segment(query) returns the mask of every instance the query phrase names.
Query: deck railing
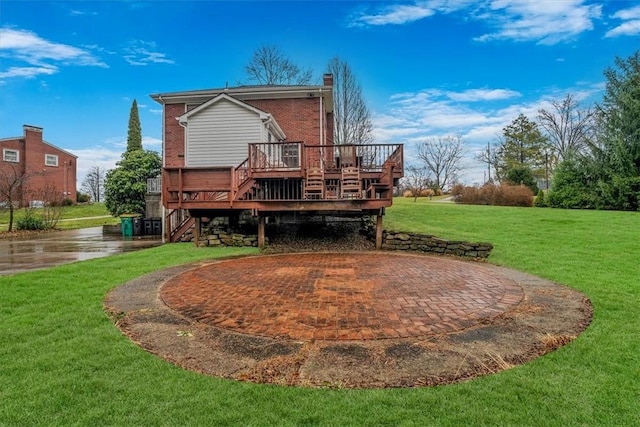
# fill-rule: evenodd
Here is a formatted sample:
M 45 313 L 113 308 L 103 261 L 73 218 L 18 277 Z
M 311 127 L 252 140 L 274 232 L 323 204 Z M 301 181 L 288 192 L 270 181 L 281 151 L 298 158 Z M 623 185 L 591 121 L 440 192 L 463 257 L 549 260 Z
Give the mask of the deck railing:
M 403 164 L 403 144 L 346 144 L 344 145 L 327 145 L 305 146 L 306 154 L 307 159 L 312 158 L 322 159 L 325 169 L 340 169 L 345 167 L 358 166 L 362 172 L 381 172 L 388 161 L 393 161 L 396 165 L 396 170 L 402 170 Z
M 249 170 L 249 159 L 247 159 L 238 166 L 233 170 L 232 191 L 232 200 L 235 199 L 239 189 L 249 178 L 250 175 Z
M 163 191 L 163 200 L 170 203 L 177 203 L 177 207 L 181 208 L 186 204 L 213 202 L 227 202 L 231 205 L 237 201 L 245 200 L 291 200 L 304 198 L 301 191 L 308 167 L 321 167 L 325 173 L 326 199 L 338 198 L 342 168 L 354 166 L 358 168 L 362 176 L 363 192 L 373 187 L 380 193 L 403 176 L 403 145 L 397 144 L 339 145 L 306 145 L 302 142 L 286 143 L 249 143 L 249 157 L 237 167 L 172 167 L 163 169 L 163 177 L 165 181 L 162 186 L 159 178 L 150 179 L 148 183 L 149 191 Z
M 160 176 L 153 178 L 148 178 L 147 181 L 147 194 L 157 194 L 161 193 L 161 187 L 162 181 Z
M 284 170 L 291 170 L 300 169 L 303 164 L 302 158 L 303 152 L 302 148 L 304 144 L 301 142 L 274 142 L 270 143 L 253 143 L 249 144 L 249 168 L 253 171 Z

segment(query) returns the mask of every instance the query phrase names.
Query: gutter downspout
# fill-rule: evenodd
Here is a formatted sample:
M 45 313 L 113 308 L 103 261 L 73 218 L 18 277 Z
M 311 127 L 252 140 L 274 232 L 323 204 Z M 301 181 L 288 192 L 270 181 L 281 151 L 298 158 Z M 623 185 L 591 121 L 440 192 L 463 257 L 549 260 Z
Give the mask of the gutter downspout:
M 163 244 L 167 243 L 167 228 L 167 214 L 163 199 L 164 195 L 162 181 L 162 174 L 161 172 L 160 204 L 162 215 L 161 225 L 162 229 L 161 231 L 162 239 Z M 163 106 L 162 123 L 162 165 L 164 169 L 166 167 L 165 146 L 166 146 L 165 139 L 165 105 L 161 95 L 158 95 L 158 99 Z
M 319 102 L 320 110 L 319 114 L 320 114 L 319 120 L 320 128 L 320 142 L 321 148 L 320 146 L 321 166 L 324 159 L 324 148 L 325 142 L 324 127 L 323 120 L 324 116 L 323 109 L 323 98 L 322 89 L 319 89 L 320 98 Z M 323 168 L 321 167 L 321 169 L 325 169 Z

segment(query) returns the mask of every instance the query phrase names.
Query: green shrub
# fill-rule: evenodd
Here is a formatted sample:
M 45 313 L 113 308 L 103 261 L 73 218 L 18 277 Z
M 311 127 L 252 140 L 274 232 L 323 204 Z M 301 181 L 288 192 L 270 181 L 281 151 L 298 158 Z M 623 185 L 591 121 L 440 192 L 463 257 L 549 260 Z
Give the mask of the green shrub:
M 32 214 L 28 214 L 23 217 L 18 219 L 16 225 L 17 230 L 45 230 L 49 228 L 48 226 L 42 217 L 33 215 Z
M 78 192 L 77 193 L 77 202 L 80 203 L 86 203 L 90 201 L 90 196 L 91 195 Z
M 579 159 L 567 158 L 558 165 L 555 170 L 552 187 L 547 195 L 546 200 L 548 206 L 556 208 L 589 209 L 593 209 L 597 207 L 599 203 L 597 179 L 590 168 L 588 163 Z
M 524 185 L 528 187 L 535 195 L 538 191 L 536 180 L 530 168 L 526 166 L 515 166 L 508 171 L 506 179 L 511 186 Z
M 545 198 L 545 194 L 543 190 L 539 190 L 535 200 L 534 205 L 537 207 L 546 207 L 547 205 Z

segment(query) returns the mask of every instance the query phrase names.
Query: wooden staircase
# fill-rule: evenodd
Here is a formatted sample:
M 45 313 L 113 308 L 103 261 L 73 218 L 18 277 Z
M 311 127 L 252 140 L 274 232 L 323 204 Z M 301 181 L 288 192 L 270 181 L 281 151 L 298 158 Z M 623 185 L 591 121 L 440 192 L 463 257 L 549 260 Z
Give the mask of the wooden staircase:
M 393 162 L 387 162 L 383 167 L 383 172 L 378 182 L 370 184 L 367 190 L 367 196 L 370 198 L 388 198 L 393 190 L 393 186 L 394 180 L 393 176 L 395 165 Z

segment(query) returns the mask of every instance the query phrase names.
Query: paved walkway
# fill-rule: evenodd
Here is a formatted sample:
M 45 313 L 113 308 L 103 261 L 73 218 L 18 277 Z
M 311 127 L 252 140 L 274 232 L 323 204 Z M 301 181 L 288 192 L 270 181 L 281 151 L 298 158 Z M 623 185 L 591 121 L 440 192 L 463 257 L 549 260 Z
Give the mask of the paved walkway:
M 301 340 L 353 340 L 413 337 L 454 332 L 499 315 L 522 300 L 523 290 L 514 280 L 472 264 L 446 260 L 447 269 L 440 268 L 444 259 L 424 256 L 394 256 L 388 253 L 376 252 L 359 254 L 313 253 L 238 259 L 201 267 L 176 276 L 164 286 L 160 296 L 166 304 L 183 315 L 209 325 L 253 335 Z
M 105 235 L 101 226 L 81 229 L 43 232 L 4 239 L 0 239 L 0 276 L 41 269 L 63 264 L 106 256 L 116 253 L 133 251 L 163 244 L 159 236 L 144 236 L 144 238 L 124 238 L 119 235 Z

